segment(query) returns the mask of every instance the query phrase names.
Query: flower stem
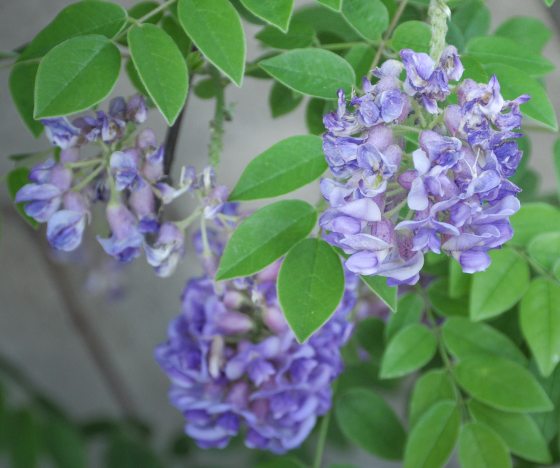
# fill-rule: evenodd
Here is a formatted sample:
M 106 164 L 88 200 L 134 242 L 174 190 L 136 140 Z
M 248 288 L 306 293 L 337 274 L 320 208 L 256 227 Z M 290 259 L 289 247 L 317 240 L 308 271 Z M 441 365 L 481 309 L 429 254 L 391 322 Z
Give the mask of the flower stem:
M 82 161 L 67 163 L 65 165 L 66 168 L 70 169 L 74 169 L 88 167 L 92 165 L 104 163 L 102 158 L 94 158 L 96 159 L 91 159 Z
M 314 459 L 312 467 L 315 468 L 321 468 L 323 456 L 326 444 L 331 415 L 331 410 L 324 415 L 321 421 L 318 437 L 317 445 Z
M 378 65 L 385 48 L 393 32 L 397 25 L 400 18 L 401 17 L 408 2 L 408 0 L 402 0 L 400 3 L 398 8 L 394 15 L 392 20 L 379 46 L 369 71 L 368 75 L 368 79 L 370 79 L 374 70 L 376 69 Z
M 100 165 L 96 168 L 76 185 L 77 186 L 72 187 L 72 190 L 76 192 L 80 191 L 84 188 L 92 181 L 104 170 L 105 166 L 105 164 L 98 164 Z
M 209 159 L 212 166 L 217 167 L 219 163 L 223 145 L 224 125 L 226 113 L 225 106 L 225 97 L 224 86 L 221 77 L 220 72 L 212 66 L 211 71 L 212 77 L 215 82 L 217 89 L 214 118 L 211 123 L 211 135 L 209 145 Z
M 178 0 L 168 0 L 149 12 L 145 15 L 138 19 L 129 19 L 130 22 L 132 22 L 132 25 L 140 25 L 167 8 Z M 125 35 L 126 35 L 131 26 L 127 26 L 115 36 L 113 37 L 113 41 L 116 42 Z
M 451 14 L 449 7 L 447 5 L 447 0 L 430 0 L 430 3 L 428 11 L 428 15 L 430 19 L 431 29 L 432 34 L 430 44 L 430 55 L 435 62 L 438 62 L 445 47 L 447 31 L 447 20 Z

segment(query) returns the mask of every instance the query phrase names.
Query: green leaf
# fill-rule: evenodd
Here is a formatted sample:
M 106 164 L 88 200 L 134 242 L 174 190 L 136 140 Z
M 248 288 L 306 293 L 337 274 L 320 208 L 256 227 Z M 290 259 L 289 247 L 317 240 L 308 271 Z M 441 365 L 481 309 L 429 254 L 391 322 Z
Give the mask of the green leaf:
M 342 15 L 351 26 L 366 40 L 373 41 L 379 40 L 389 24 L 389 14 L 384 4 L 379 0 L 344 0 L 342 6 Z
M 414 427 L 423 415 L 438 402 L 449 400 L 453 401 L 455 398 L 455 391 L 451 380 L 447 371 L 435 369 L 427 372 L 418 379 L 415 384 L 410 401 L 409 416 L 410 427 Z
M 14 203 L 15 197 L 20 188 L 29 183 L 29 174 L 30 170 L 26 167 L 21 167 L 14 169 L 7 174 L 6 179 L 9 197 Z M 21 216 L 29 225 L 35 229 L 39 226 L 39 223 L 25 213 L 24 208 L 25 203 L 19 203 L 15 205 L 16 209 Z
M 337 90 L 342 88 L 348 93 L 355 82 L 355 77 L 353 69 L 344 59 L 332 52 L 320 49 L 295 49 L 262 61 L 259 64 L 268 74 L 286 86 L 303 94 L 326 99 L 336 99 Z
M 371 360 L 377 364 L 380 362 L 384 349 L 384 340 L 385 322 L 377 317 L 367 317 L 357 323 L 356 328 L 354 333 L 359 344 L 370 356 Z
M 534 237 L 542 233 L 560 231 L 560 210 L 552 205 L 540 202 L 528 203 L 523 204 L 518 212 L 512 216 L 511 221 L 514 232 L 514 236 L 510 243 L 519 246 L 527 246 Z
M 211 99 L 216 96 L 218 91 L 218 87 L 216 81 L 212 78 L 208 78 L 197 82 L 193 89 L 195 95 L 201 99 Z
M 288 29 L 294 5 L 294 0 L 241 0 L 241 2 L 251 13 L 283 31 L 286 32 Z
M 32 134 L 37 137 L 43 132 L 43 125 L 34 119 L 33 115 L 34 107 L 34 97 L 36 76 L 39 65 L 38 63 L 21 63 L 14 65 L 10 73 L 9 84 L 11 97 L 22 120 Z
M 175 18 L 171 16 L 165 16 L 161 22 L 161 27 L 173 40 L 184 58 L 186 58 L 191 51 L 192 46 L 192 42 L 189 37 L 185 34 L 184 30 Z
M 231 237 L 222 255 L 216 279 L 223 280 L 252 275 L 286 254 L 293 246 L 306 237 L 314 227 L 317 216 L 315 209 L 307 203 L 299 200 L 283 200 L 263 207 L 241 222 Z
M 103 466 L 107 468 L 163 468 L 163 464 L 158 459 L 156 455 L 151 450 L 147 444 L 138 442 L 123 434 L 117 433 L 110 440 L 107 449 Z
M 363 40 L 357 32 L 342 16 L 341 14 L 321 5 L 310 5 L 298 9 L 293 16 L 292 21 L 300 21 L 307 24 L 313 28 L 322 43 L 345 41 L 350 42 Z
M 342 1 L 344 0 L 317 0 L 318 2 L 319 3 L 335 11 L 340 11 L 342 7 Z
M 520 323 L 523 334 L 539 367 L 541 374 L 546 377 L 551 375 L 560 360 L 560 286 L 557 282 L 544 278 L 537 278 L 531 282 L 530 286 L 520 305 Z
M 550 7 L 554 4 L 556 0 L 544 0 L 544 2 L 546 5 L 546 6 Z
M 58 468 L 79 468 L 87 466 L 86 457 L 86 448 L 82 437 L 78 430 L 67 422 L 57 418 L 52 418 L 47 423 L 45 433 L 45 438 L 50 455 Z
M 343 433 L 350 441 L 369 453 L 388 460 L 398 460 L 402 458 L 406 437 L 406 433 L 400 421 L 392 409 L 382 398 L 372 391 L 364 389 L 354 389 L 345 393 L 336 401 L 335 410 L 336 419 Z
M 149 14 L 153 11 L 160 6 L 160 3 L 154 0 L 145 0 L 147 1 L 142 1 L 132 6 L 128 11 L 129 16 L 137 20 Z M 158 13 L 152 15 L 151 17 L 144 21 L 144 23 L 155 24 L 159 23 L 163 16 L 163 11 L 159 11 Z
M 41 442 L 38 424 L 34 415 L 29 409 L 20 409 L 8 414 L 7 434 L 8 450 L 12 468 L 32 468 L 38 466 L 39 451 Z
M 274 197 L 291 192 L 317 179 L 325 171 L 327 167 L 322 149 L 322 141 L 320 137 L 312 135 L 291 136 L 275 144 L 252 160 L 243 172 L 229 199 L 233 201 L 251 200 Z
M 500 82 L 501 87 L 501 91 L 505 99 L 512 100 L 523 94 L 527 94 L 531 96 L 531 100 L 523 105 L 521 109 L 525 115 L 543 124 L 548 128 L 554 131 L 558 131 L 558 124 L 556 114 L 545 89 L 540 82 L 515 68 L 501 63 L 494 63 L 484 66 L 488 72 L 497 76 Z
M 163 115 L 169 126 L 173 125 L 185 102 L 188 90 L 188 73 L 185 61 L 181 53 L 172 38 L 160 28 L 154 25 L 146 24 L 133 27 L 128 33 L 128 43 L 131 56 L 139 76 L 149 95 Z
M 495 356 L 473 356 L 460 361 L 455 368 L 455 375 L 458 382 L 465 391 L 471 394 L 473 398 L 498 409 L 513 412 L 540 412 L 549 411 L 553 406 L 545 392 L 532 375 L 523 367 L 509 360 Z
M 476 420 L 486 425 L 496 432 L 504 441 L 512 453 L 525 459 L 539 463 L 551 463 L 551 457 L 545 440 L 543 436 L 540 432 L 534 420 L 528 414 L 523 414 L 499 411 L 473 400 L 468 403 L 468 410 Z
M 355 73 L 356 79 L 356 86 L 361 88 L 362 84 L 362 80 L 369 72 L 375 56 L 376 51 L 371 45 L 365 44 L 357 44 L 348 50 L 344 57 L 347 62 L 351 65 Z
M 431 407 L 416 424 L 409 435 L 405 450 L 404 468 L 435 468 L 444 466 L 451 454 L 458 436 L 460 425 L 460 415 L 454 402 L 448 401 L 442 401 Z
M 400 377 L 409 373 L 423 366 L 429 362 L 435 354 L 437 343 L 433 333 L 424 326 L 419 324 L 413 324 L 398 332 L 389 343 L 383 356 L 380 373 L 380 377 L 385 379 L 390 378 Z
M 416 51 L 428 53 L 430 48 L 431 34 L 431 30 L 429 25 L 421 21 L 412 20 L 399 24 L 392 34 L 391 43 L 391 47 L 396 51 L 407 48 L 411 48 Z
M 271 26 L 267 26 L 257 33 L 254 37 L 264 44 L 270 47 L 289 50 L 291 49 L 304 48 L 312 44 L 315 32 L 311 26 L 301 21 L 292 20 L 288 32 L 284 34 L 276 28 Z
M 557 139 L 554 145 L 553 152 L 553 156 L 555 171 L 556 178 L 557 196 L 559 200 L 560 198 L 560 139 Z
M 387 285 L 387 279 L 382 276 L 360 276 L 361 280 L 365 283 L 372 292 L 387 305 L 392 312 L 396 312 L 398 303 L 398 287 L 392 287 Z
M 475 422 L 471 422 L 462 427 L 459 439 L 459 458 L 462 468 L 508 468 L 512 466 L 508 448 L 504 441 L 491 429 L 487 426 L 481 423 Z
M 549 61 L 543 57 L 527 49 L 521 47 L 515 42 L 505 37 L 493 36 L 478 37 L 471 40 L 467 46 L 467 52 L 484 65 L 485 64 L 502 64 L 522 70 L 532 76 L 542 76 L 554 70 L 554 65 Z
M 422 317 L 424 306 L 424 300 L 419 295 L 412 293 L 407 293 L 399 298 L 396 312 L 390 316 L 387 324 L 385 337 L 388 342 L 396 333 L 412 324 L 419 323 Z
M 323 122 L 323 114 L 325 107 L 325 100 L 314 98 L 310 99 L 306 107 L 305 118 L 307 128 L 309 132 L 313 134 L 318 135 L 322 134 L 325 130 Z
M 120 67 L 120 53 L 117 47 L 106 37 L 99 35 L 88 35 L 70 39 L 55 47 L 44 57 L 39 66 L 36 81 L 34 118 L 42 118 L 62 116 L 86 110 L 106 98 L 111 92 L 118 78 Z
M 432 283 L 428 288 L 428 296 L 433 309 L 440 315 L 445 317 L 456 316 L 464 316 L 468 315 L 469 299 L 467 295 L 459 298 L 451 298 L 449 295 L 449 280 L 446 278 L 440 278 Z
M 304 98 L 301 94 L 297 93 L 277 82 L 274 82 L 269 95 L 269 105 L 273 119 L 288 114 L 297 108 Z
M 489 254 L 493 262 L 487 270 L 474 275 L 470 295 L 470 317 L 474 320 L 482 320 L 499 315 L 514 306 L 523 296 L 528 287 L 529 279 L 529 267 L 523 258 L 512 249 L 507 248 L 493 251 Z
M 543 268 L 548 271 L 551 271 L 555 262 L 560 256 L 560 232 L 548 232 L 536 236 L 532 239 L 527 248 L 527 252 L 531 257 L 534 260 Z
M 93 0 L 74 3 L 61 10 L 55 18 L 33 39 L 20 56 L 19 61 L 43 57 L 49 50 L 67 40 L 75 37 L 87 35 L 99 35 L 111 38 L 117 34 L 124 26 L 127 20 L 127 12 L 123 7 L 115 3 Z
M 148 93 L 142 81 L 139 76 L 138 72 L 132 60 L 128 59 L 125 66 L 125 70 L 130 81 L 133 86 L 138 92 L 144 96 L 149 99 Z
M 206 58 L 226 75 L 238 86 L 242 84 L 245 66 L 246 49 L 245 36 L 238 13 L 232 5 L 226 0 L 179 0 L 178 7 L 178 16 L 181 24 L 198 49 L 204 54 Z
M 463 3 L 465 4 L 461 6 L 454 11 L 451 17 L 451 23 L 458 28 L 465 43 L 466 43 L 472 38 L 478 36 L 483 36 L 489 31 L 491 17 L 489 9 L 486 6 L 483 1 L 477 0 Z
M 558 433 L 559 422 L 558 417 L 558 409 L 560 402 L 560 366 L 557 366 L 551 375 L 547 377 L 542 376 L 535 361 L 533 360 L 530 366 L 530 370 L 539 382 L 553 403 L 555 408 L 552 411 L 534 414 L 532 416 L 547 442 L 550 442 Z
M 524 49 L 539 55 L 552 36 L 551 30 L 539 19 L 531 17 L 513 17 L 508 19 L 495 30 L 495 35 L 507 38 L 516 42 Z
M 458 317 L 452 317 L 445 322 L 442 328 L 444 343 L 447 348 L 457 359 L 461 360 L 476 356 L 491 356 L 493 355 L 509 359 L 524 366 L 527 364 L 527 360 L 523 354 L 508 337 L 504 335 L 492 327 L 483 323 L 474 323 L 466 318 Z
M 299 342 L 304 342 L 327 322 L 338 306 L 344 293 L 344 273 L 340 259 L 336 253 L 328 243 L 320 239 L 310 238 L 301 241 L 289 251 L 282 264 L 278 277 L 277 289 L 279 301 L 287 321 Z
M 449 265 L 449 297 L 453 299 L 458 299 L 467 295 L 470 287 L 472 275 L 467 274 L 463 272 L 460 263 L 450 258 Z

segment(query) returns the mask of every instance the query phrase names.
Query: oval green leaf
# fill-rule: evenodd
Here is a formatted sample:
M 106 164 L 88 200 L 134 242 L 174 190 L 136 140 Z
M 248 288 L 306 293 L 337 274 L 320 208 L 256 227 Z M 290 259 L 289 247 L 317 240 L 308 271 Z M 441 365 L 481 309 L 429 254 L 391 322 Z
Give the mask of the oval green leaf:
M 512 464 L 509 454 L 508 448 L 504 441 L 494 431 L 484 424 L 476 422 L 472 422 L 463 426 L 459 438 L 459 458 L 462 468 L 510 468 Z
M 560 360 L 560 285 L 552 280 L 544 278 L 537 278 L 531 284 L 520 305 L 520 322 L 521 328 L 542 375 L 546 377 L 551 375 Z
M 42 118 L 63 116 L 86 110 L 106 98 L 111 92 L 117 80 L 120 69 L 120 53 L 117 47 L 106 37 L 99 35 L 88 35 L 70 39 L 53 48 L 43 59 L 38 68 L 35 91 L 35 118 Z
M 283 262 L 279 273 L 277 285 L 279 301 L 287 321 L 299 342 L 303 342 L 324 325 L 332 315 L 341 301 L 344 291 L 344 271 L 339 257 L 328 243 L 320 239 L 311 238 L 303 240 L 289 251 Z
M 532 239 L 527 248 L 528 254 L 541 266 L 546 270 L 551 271 L 557 259 L 560 258 L 560 232 L 551 232 L 538 235 Z
M 492 327 L 483 323 L 474 323 L 466 318 L 458 317 L 452 317 L 447 320 L 442 328 L 443 339 L 446 347 L 456 358 L 460 360 L 475 356 L 490 356 L 494 355 L 509 359 L 522 365 L 527 365 L 527 360 L 523 354 L 512 341 L 508 337 Z
M 560 210 L 552 205 L 540 202 L 528 203 L 523 204 L 519 211 L 511 217 L 511 221 L 514 232 L 514 237 L 509 243 L 520 246 L 527 246 L 534 237 L 543 233 L 560 231 Z
M 273 119 L 287 114 L 295 110 L 303 100 L 303 96 L 277 82 L 274 82 L 271 89 L 268 101 Z
M 34 109 L 34 97 L 36 76 L 39 64 L 33 62 L 31 63 L 16 63 L 10 72 L 9 81 L 10 94 L 17 110 L 23 122 L 34 136 L 37 137 L 43 132 L 43 125 L 34 119 L 33 115 Z
M 86 455 L 86 447 L 82 436 L 78 429 L 62 419 L 56 418 L 52 418 L 47 422 L 45 436 L 47 448 L 50 455 L 58 468 L 84 468 L 87 466 Z
M 502 438 L 513 454 L 534 462 L 547 464 L 551 462 L 551 456 L 548 449 L 546 441 L 531 416 L 527 414 L 513 413 L 500 411 L 473 400 L 468 403 L 469 411 L 476 421 L 479 421 L 488 426 Z
M 274 203 L 258 210 L 240 224 L 234 232 L 227 245 L 222 256 L 216 277 L 217 281 L 252 275 L 286 254 L 291 248 L 310 233 L 315 224 L 317 216 L 315 209 L 306 202 L 298 200 L 287 200 Z
M 528 370 L 513 362 L 496 356 L 473 356 L 460 361 L 454 370 L 457 381 L 465 391 L 471 394 L 473 398 L 500 410 L 514 412 L 542 412 L 551 410 L 553 406 L 545 392 Z
M 387 305 L 392 312 L 397 312 L 398 300 L 398 287 L 396 286 L 392 287 L 387 285 L 387 278 L 380 276 L 360 276 L 361 280 L 365 283 L 372 292 Z
M 327 167 L 322 149 L 322 141 L 320 137 L 312 135 L 304 135 L 290 137 L 275 144 L 252 160 L 243 172 L 229 199 L 233 201 L 246 200 L 252 200 L 273 197 L 288 193 L 301 187 L 315 180 L 325 171 Z
M 318 2 L 319 3 L 335 11 L 340 11 L 342 6 L 342 0 L 317 0 Z
M 409 325 L 420 322 L 424 308 L 424 301 L 421 296 L 413 293 L 407 293 L 400 297 L 398 301 L 397 311 L 389 317 L 385 331 L 385 336 L 387 341 L 391 339 L 395 334 Z
M 369 44 L 364 43 L 362 44 L 357 44 L 350 48 L 344 56 L 345 60 L 351 65 L 355 73 L 356 79 L 356 87 L 360 88 L 362 84 L 362 80 L 370 71 L 376 52 L 375 48 Z
M 460 425 L 460 415 L 454 402 L 448 401 L 442 401 L 431 407 L 422 417 L 411 431 L 405 449 L 404 468 L 428 468 L 443 467 L 450 456 L 458 436 Z
M 169 126 L 173 125 L 185 102 L 188 90 L 188 73 L 186 64 L 182 54 L 171 37 L 159 27 L 149 24 L 133 27 L 128 34 L 128 41 L 130 53 L 137 72 L 146 90 L 164 117 Z
M 395 335 L 388 345 L 382 359 L 380 374 L 380 378 L 394 378 L 403 376 L 421 367 L 429 362 L 436 352 L 437 343 L 433 333 L 424 326 L 419 324 L 412 324 Z
M 389 14 L 386 7 L 381 0 L 344 0 L 342 4 L 342 15 L 351 26 L 366 40 L 373 41 L 379 40 L 389 24 Z
M 270 26 L 265 27 L 254 36 L 257 39 L 266 45 L 273 48 L 290 50 L 291 49 L 303 48 L 309 46 L 313 41 L 315 33 L 311 26 L 301 21 L 292 20 L 289 29 L 286 33 L 280 32 L 277 28 Z
M 121 31 L 127 20 L 127 12 L 123 7 L 117 4 L 98 0 L 90 0 L 86 2 L 74 3 L 61 10 L 55 18 L 42 30 L 35 37 L 24 50 L 19 59 L 24 60 L 41 57 L 54 47 L 70 38 L 87 35 L 100 35 L 111 38 Z
M 335 415 L 341 430 L 346 437 L 365 451 L 382 458 L 390 460 L 398 460 L 402 458 L 406 436 L 404 428 L 393 410 L 382 398 L 372 391 L 364 389 L 354 389 L 345 393 L 337 399 L 335 406 Z
M 475 274 L 473 278 L 470 294 L 470 317 L 474 320 L 484 320 L 499 315 L 514 306 L 523 296 L 529 284 L 529 268 L 525 260 L 512 249 L 494 250 L 490 255 L 492 262 L 490 266 L 486 271 Z
M 179 0 L 177 11 L 180 22 L 188 35 L 200 51 L 204 54 L 206 58 L 226 75 L 238 86 L 242 84 L 245 66 L 246 48 L 245 35 L 238 13 L 228 0 Z
M 443 401 L 455 400 L 455 392 L 453 384 L 447 371 L 438 369 L 429 371 L 424 374 L 416 381 L 410 402 L 409 411 L 409 418 L 410 426 L 413 428 L 423 415 L 433 406 L 437 403 Z
M 514 41 L 520 45 L 526 50 L 536 53 L 540 53 L 552 36 L 551 30 L 539 19 L 531 17 L 523 17 L 522 16 L 509 18 L 495 30 L 495 35 L 507 38 Z
M 294 5 L 294 0 L 241 0 L 241 2 L 251 13 L 283 31 L 286 32 L 288 29 Z
M 352 67 L 341 57 L 330 51 L 314 48 L 292 50 L 271 58 L 263 60 L 259 64 L 267 73 L 287 87 L 306 95 L 327 99 L 336 99 L 338 89 L 342 88 L 349 93 L 355 81 L 355 76 Z
M 532 76 L 542 76 L 554 70 L 554 66 L 551 62 L 534 52 L 519 46 L 519 44 L 505 37 L 490 36 L 484 37 L 477 37 L 471 40 L 467 46 L 467 52 L 484 65 L 485 64 L 502 64 L 522 70 Z
M 399 24 L 392 34 L 391 43 L 392 48 L 396 51 L 399 51 L 403 49 L 410 48 L 418 52 L 428 53 L 430 48 L 431 34 L 430 26 L 426 23 L 421 21 L 412 20 Z

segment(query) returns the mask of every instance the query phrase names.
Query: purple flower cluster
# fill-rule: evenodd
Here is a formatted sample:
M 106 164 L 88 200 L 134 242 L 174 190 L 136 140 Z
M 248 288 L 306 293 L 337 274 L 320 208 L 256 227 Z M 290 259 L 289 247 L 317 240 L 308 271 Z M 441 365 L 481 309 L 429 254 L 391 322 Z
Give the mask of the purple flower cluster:
M 185 432 L 203 448 L 224 448 L 235 435 L 243 433 L 247 447 L 282 453 L 298 447 L 310 433 L 318 417 L 330 409 L 332 396 L 331 383 L 342 370 L 341 346 L 345 343 L 351 331 L 351 325 L 345 318 L 356 302 L 356 277 L 348 278 L 346 295 L 333 318 L 304 344 L 298 344 L 281 311 L 276 294 L 276 279 L 279 265 L 275 264 L 253 277 L 217 285 L 207 276 L 189 281 L 182 297 L 182 312 L 169 326 L 168 341 L 157 348 L 156 359 L 171 380 L 170 400 L 186 418 Z
M 406 49 L 400 52 L 402 61 L 389 60 L 373 72 L 378 79 L 374 85 L 364 78 L 364 94 L 351 98 L 349 110 L 343 92 L 339 91 L 338 110 L 325 116 L 324 152 L 333 177 L 321 180 L 321 191 L 330 206 L 321 216 L 320 225 L 326 232 L 326 239 L 349 255 L 345 267 L 358 274 L 387 276 L 389 284 L 415 284 L 418 280 L 426 252 L 444 253 L 457 259 L 465 272 L 472 273 L 486 269 L 490 262 L 488 251 L 505 243 L 513 234 L 509 219 L 520 207 L 516 194 L 521 190 L 508 179 L 515 173 L 522 154 L 517 145 L 522 118 L 519 107 L 530 98 L 525 95 L 509 102 L 503 99 L 497 79 L 494 75 L 486 85 L 467 79 L 456 85 L 450 83 L 461 78 L 463 67 L 455 47 L 448 46 L 437 64 L 426 54 Z M 457 104 L 449 104 L 447 99 L 453 91 L 457 96 Z M 404 69 L 404 82 L 399 78 Z
M 32 168 L 29 177 L 30 182 L 16 193 L 16 202 L 22 202 L 26 213 L 38 222 L 47 224 L 47 238 L 54 249 L 71 252 L 81 245 L 86 225 L 91 217 L 91 205 L 96 202 L 107 202 L 106 216 L 110 231 L 110 237 L 97 237 L 103 249 L 112 257 L 123 263 L 129 262 L 145 252 L 147 261 L 159 276 L 168 276 L 173 272 L 184 251 L 184 237 L 182 224 L 162 221 L 161 206 L 170 203 L 183 193 L 197 191 L 205 205 L 199 209 L 201 214 L 210 220 L 218 214 L 227 197 L 227 192 L 221 187 L 216 187 L 212 169 L 207 169 L 198 177 L 193 167 L 184 169 L 177 188 L 168 184 L 164 172 L 164 147 L 158 144 L 155 133 L 150 129 L 138 130 L 138 125 L 146 121 L 147 109 L 142 97 L 134 96 L 127 101 L 119 97 L 110 102 L 108 112 L 98 111 L 93 115 L 86 115 L 70 121 L 65 118 L 46 119 L 42 121 L 49 141 L 60 150 L 59 156 L 48 160 Z

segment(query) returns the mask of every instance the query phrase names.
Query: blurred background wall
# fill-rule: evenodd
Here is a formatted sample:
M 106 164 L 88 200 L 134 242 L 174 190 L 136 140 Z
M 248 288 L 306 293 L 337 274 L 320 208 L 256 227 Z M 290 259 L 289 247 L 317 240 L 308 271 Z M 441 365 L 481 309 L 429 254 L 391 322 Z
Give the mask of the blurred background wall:
M 12 212 L 3 183 L 0 194 L 3 211 L 0 244 L 0 352 L 23 369 L 43 390 L 65 406 L 78 418 L 101 414 L 118 414 L 122 409 L 88 350 L 68 306 L 74 307 L 87 318 L 89 330 L 99 337 L 99 343 L 116 374 L 124 397 L 133 411 L 156 426 L 162 435 L 181 426 L 181 417 L 167 402 L 167 381 L 153 360 L 153 347 L 164 339 L 168 321 L 179 312 L 179 297 L 186 280 L 198 271 L 194 257 L 189 255 L 171 279 L 163 280 L 156 277 L 142 259 L 126 268 L 122 298 L 107 302 L 104 295 L 91 295 L 85 287 L 91 274 L 81 263 L 88 257 L 103 260 L 100 248 L 90 239 L 91 249 L 77 259 L 78 265 L 55 267 L 47 261 L 38 243 L 44 232 L 34 233 L 14 217 L 6 214 Z M 273 120 L 266 104 L 271 83 L 248 78 L 242 89 L 227 87 L 227 100 L 233 107 L 233 121 L 227 124 L 219 180 L 232 187 L 248 161 L 275 142 L 289 136 L 305 132 L 303 107 L 288 116 Z M 0 50 L 10 50 L 26 42 L 54 17 L 59 10 L 72 2 L 68 0 L 0 0 Z M 192 94 L 183 123 L 175 163 L 175 172 L 183 164 L 193 164 L 200 170 L 206 161 L 209 124 L 213 111 L 212 102 L 200 100 Z M 48 145 L 44 138 L 34 140 L 21 123 L 8 94 L 8 72 L 4 68 L 0 73 L 0 175 L 12 168 L 6 155 L 42 149 Z M 493 14 L 493 27 L 512 15 L 534 15 L 554 27 L 549 11 L 544 8 L 541 0 L 487 0 Z M 532 166 L 542 175 L 545 190 L 552 190 L 555 184 L 551 154 L 554 135 L 536 132 L 533 136 Z M 548 76 L 548 84 L 556 109 L 560 108 L 560 69 Z M 545 51 L 547 57 L 560 65 L 560 41 L 557 33 Z M 248 25 L 249 60 L 259 55 L 259 47 L 252 38 L 257 28 Z M 154 113 L 149 123 L 163 139 L 165 131 L 162 119 Z M 115 92 L 126 95 L 132 92 L 123 78 Z M 110 278 L 101 265 L 96 271 L 97 281 Z M 314 186 L 299 194 L 313 199 L 318 196 Z M 69 294 L 77 298 L 78 304 L 66 304 L 61 294 Z M 393 464 L 376 464 L 369 459 L 366 466 L 397 466 Z M 125 6 L 131 6 L 132 0 L 119 0 Z M 177 212 L 184 212 L 186 207 L 178 205 Z M 295 0 L 297 4 L 309 3 Z

